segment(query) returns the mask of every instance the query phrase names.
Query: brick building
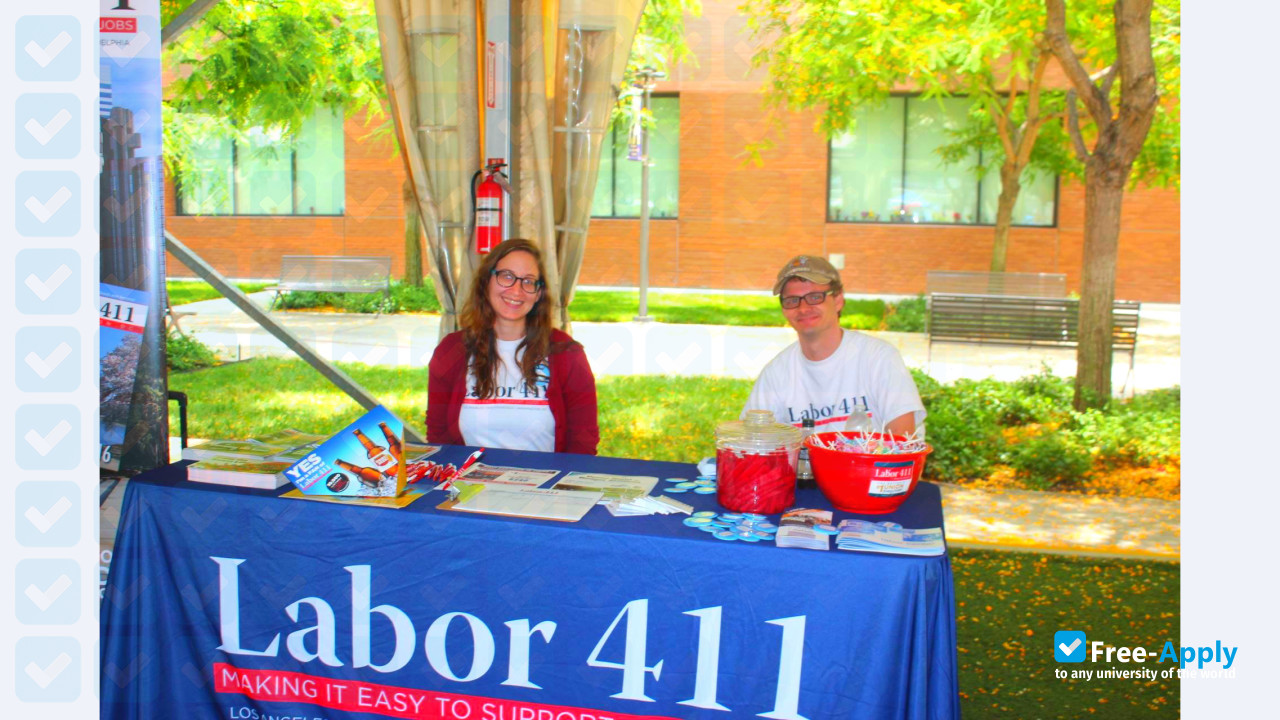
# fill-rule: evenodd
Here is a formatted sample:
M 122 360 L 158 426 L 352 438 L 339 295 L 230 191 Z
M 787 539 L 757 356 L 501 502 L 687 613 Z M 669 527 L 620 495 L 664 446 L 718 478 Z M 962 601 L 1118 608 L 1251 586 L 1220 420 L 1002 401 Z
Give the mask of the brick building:
M 689 42 L 698 59 L 697 67 L 681 67 L 657 87 L 655 161 L 651 184 L 657 197 L 651 229 L 650 284 L 656 287 L 768 289 L 777 267 L 796 252 L 844 256 L 846 290 L 857 293 L 904 294 L 922 292 L 927 270 L 986 270 L 990 259 L 994 194 L 990 183 L 960 180 L 961 168 L 946 172 L 923 166 L 929 136 L 912 134 L 946 114 L 934 105 L 903 99 L 902 121 L 879 116 L 865 127 L 902 128 L 901 164 L 878 175 L 897 175 L 873 201 L 840 209 L 840 202 L 855 203 L 835 186 L 873 185 L 864 175 L 869 162 L 842 159 L 844 144 L 834 146 L 815 130 L 815 117 L 804 112 L 787 115 L 776 145 L 758 166 L 745 161 L 745 146 L 763 138 L 767 129 L 760 93 L 763 70 L 751 70 L 746 22 L 732 2 L 705 2 L 704 17 L 687 21 Z M 171 186 L 166 197 L 166 227 L 229 277 L 276 277 L 282 254 L 392 254 L 397 274 L 402 269 L 402 170 L 391 135 L 371 139 L 360 121 L 347 118 L 338 155 L 342 168 L 330 214 L 183 215 Z M 1117 273 L 1116 297 L 1154 302 L 1180 302 L 1180 194 L 1173 190 L 1139 188 L 1125 194 Z M 635 285 L 638 281 L 638 220 L 633 217 L 638 207 L 637 164 L 625 161 L 625 137 L 612 138 L 612 161 L 602 168 L 580 283 L 590 285 Z M 1039 215 L 1011 231 L 1008 271 L 1066 273 L 1070 290 L 1079 290 L 1085 189 L 1077 183 L 1042 178 Z M 870 207 L 884 211 L 884 196 L 903 206 L 904 222 L 860 221 Z M 175 260 L 168 265 L 173 278 L 192 274 Z M 310 214 L 317 210 L 295 199 L 294 206 Z M 260 202 L 254 212 L 281 212 Z M 293 161 L 296 184 L 302 159 Z

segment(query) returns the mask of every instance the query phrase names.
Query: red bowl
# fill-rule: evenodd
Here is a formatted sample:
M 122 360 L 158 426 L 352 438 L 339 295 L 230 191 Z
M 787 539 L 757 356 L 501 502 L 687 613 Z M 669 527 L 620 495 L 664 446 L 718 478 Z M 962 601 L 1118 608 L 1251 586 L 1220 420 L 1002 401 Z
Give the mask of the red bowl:
M 920 452 L 912 453 L 875 455 L 827 449 L 813 444 L 814 440 L 834 442 L 837 432 L 815 433 L 805 440 L 813 473 L 820 489 L 834 507 L 843 511 L 862 514 L 884 514 L 896 510 L 913 492 L 922 474 L 926 455 L 933 451 L 930 445 Z M 903 441 L 902 435 L 893 438 Z M 880 439 L 886 436 L 873 434 Z

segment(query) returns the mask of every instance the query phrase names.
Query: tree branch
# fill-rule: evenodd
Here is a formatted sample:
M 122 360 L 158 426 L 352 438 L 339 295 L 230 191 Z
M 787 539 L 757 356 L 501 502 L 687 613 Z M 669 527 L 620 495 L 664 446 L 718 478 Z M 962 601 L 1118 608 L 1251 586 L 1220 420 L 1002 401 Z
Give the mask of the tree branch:
M 1066 36 L 1064 0 L 1046 0 L 1046 23 L 1045 40 L 1064 70 L 1067 76 L 1095 122 L 1102 128 L 1111 121 L 1108 105 L 1105 98 L 1094 84 L 1079 59 Z
M 1037 55 L 1027 90 L 1028 100 L 1027 114 L 1020 133 L 1016 159 L 1019 167 L 1025 166 L 1029 161 L 1030 155 L 1035 143 L 1040 127 L 1044 120 L 1040 115 L 1040 104 L 1043 79 L 1047 67 L 1050 54 L 1046 48 L 1040 50 Z
M 994 95 L 990 93 L 984 96 L 984 102 L 987 106 L 987 110 L 994 119 L 996 124 L 997 136 L 1007 157 L 1014 157 L 1015 150 L 1008 125 L 1008 121 Z
M 1080 131 L 1076 95 L 1075 90 L 1068 90 L 1066 97 L 1068 120 L 1068 129 L 1077 159 L 1083 163 L 1087 163 L 1089 159 L 1089 154 Z

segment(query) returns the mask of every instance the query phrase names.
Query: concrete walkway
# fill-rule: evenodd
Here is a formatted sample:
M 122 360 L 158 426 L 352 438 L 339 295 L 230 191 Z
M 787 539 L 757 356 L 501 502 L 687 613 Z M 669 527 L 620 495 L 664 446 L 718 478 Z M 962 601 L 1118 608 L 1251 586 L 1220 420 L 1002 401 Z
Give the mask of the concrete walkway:
M 954 546 L 1177 561 L 1180 551 L 1180 515 L 1178 502 L 1009 490 L 995 491 L 942 485 L 949 541 Z M 765 363 L 796 337 L 789 328 L 671 325 L 659 323 L 579 323 L 574 323 L 573 336 L 585 346 L 594 372 L 599 376 L 644 374 L 707 375 L 754 378 Z M 428 363 L 437 340 L 439 317 L 420 315 L 362 315 L 280 311 L 274 316 L 329 360 L 421 368 Z M 921 368 L 940 381 L 989 377 L 1009 380 L 1038 372 L 1045 366 L 1058 375 L 1073 376 L 1075 369 L 1074 351 L 940 344 L 930 352 L 926 338 L 919 333 L 870 332 L 898 347 L 908 365 Z M 1130 378 L 1127 356 L 1116 356 L 1113 385 L 1141 391 L 1180 384 L 1180 307 L 1150 304 L 1143 306 L 1134 374 Z M 184 331 L 206 343 L 225 359 L 292 355 L 282 344 L 224 299 L 182 305 L 181 312 L 197 313 L 180 319 Z M 269 292 L 252 296 L 264 307 L 271 301 Z

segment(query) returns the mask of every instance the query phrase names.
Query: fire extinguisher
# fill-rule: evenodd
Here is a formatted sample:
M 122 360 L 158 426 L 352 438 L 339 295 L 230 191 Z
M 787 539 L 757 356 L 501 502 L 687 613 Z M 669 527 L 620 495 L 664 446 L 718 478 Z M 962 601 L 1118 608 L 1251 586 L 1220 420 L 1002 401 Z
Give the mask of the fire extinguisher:
M 501 169 L 507 165 L 501 158 L 489 158 L 484 169 L 475 173 L 472 180 L 472 196 L 475 215 L 474 229 L 476 250 L 479 254 L 486 254 L 503 240 L 503 196 L 511 190 L 506 176 Z

